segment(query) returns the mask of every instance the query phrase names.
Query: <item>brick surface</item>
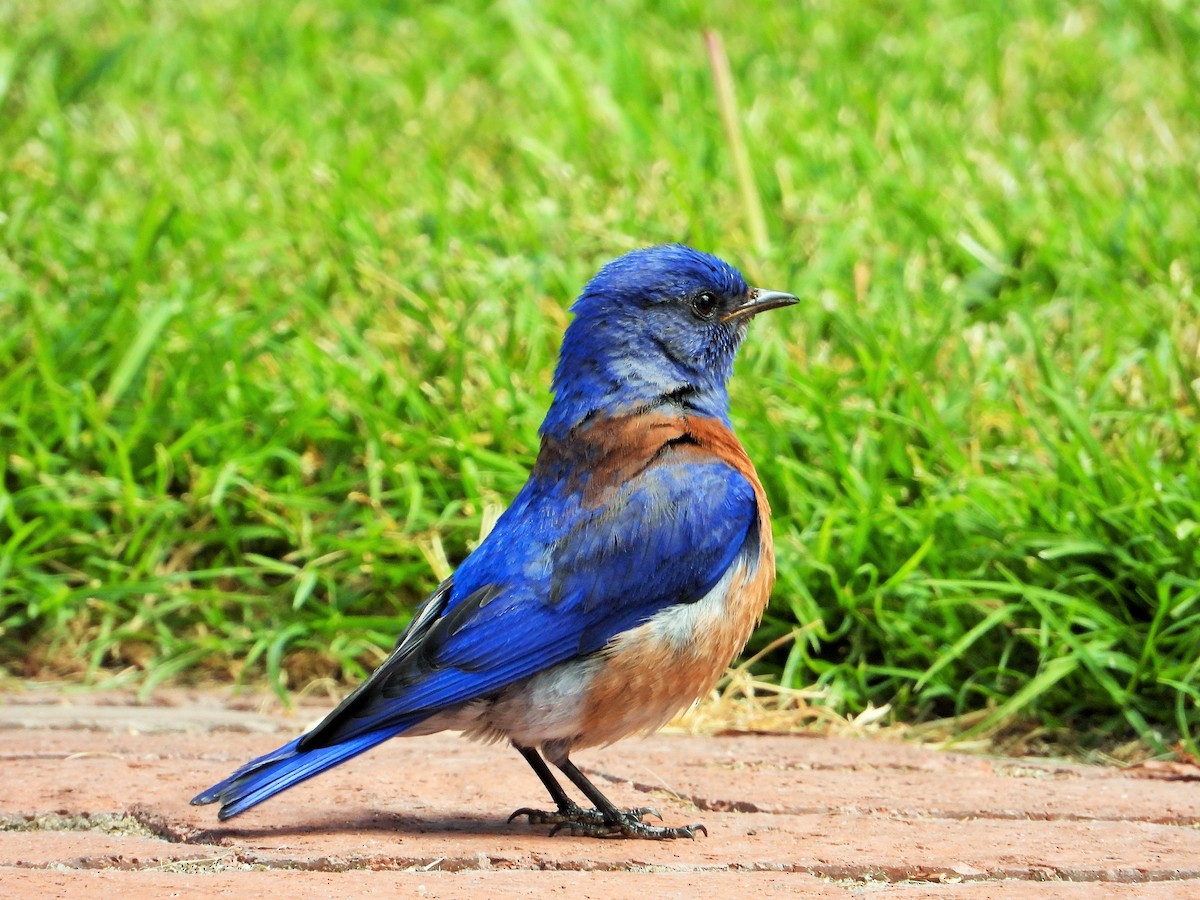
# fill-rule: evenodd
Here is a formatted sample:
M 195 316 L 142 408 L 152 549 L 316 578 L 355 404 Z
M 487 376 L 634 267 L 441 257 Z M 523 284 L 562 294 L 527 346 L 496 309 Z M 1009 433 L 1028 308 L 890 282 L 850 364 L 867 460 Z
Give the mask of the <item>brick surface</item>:
M 539 781 L 511 749 L 444 735 L 393 741 L 226 823 L 217 823 L 214 807 L 190 807 L 187 799 L 251 757 L 274 748 L 317 718 L 328 707 L 311 701 L 290 716 L 258 697 L 229 699 L 227 692 L 169 691 L 140 706 L 127 696 L 42 690 L 0 696 L 0 895 L 43 897 L 118 892 L 125 896 L 359 896 L 508 897 L 531 893 L 577 898 L 625 896 L 644 891 L 659 897 L 885 896 L 898 898 L 1073 897 L 1200 897 L 1200 775 L 1182 767 L 1132 770 L 940 753 L 901 743 L 801 736 L 698 737 L 667 733 L 578 754 L 575 761 L 621 806 L 657 806 L 669 824 L 705 823 L 709 837 L 666 843 L 576 838 L 504 820 L 515 807 L 548 805 Z

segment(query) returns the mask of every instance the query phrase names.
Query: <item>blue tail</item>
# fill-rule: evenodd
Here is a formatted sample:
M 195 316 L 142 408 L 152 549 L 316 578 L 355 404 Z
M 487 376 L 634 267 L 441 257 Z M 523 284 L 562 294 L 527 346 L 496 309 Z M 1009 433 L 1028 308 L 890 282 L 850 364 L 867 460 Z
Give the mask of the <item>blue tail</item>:
M 217 818 L 224 820 L 237 815 L 278 793 L 368 750 L 402 731 L 404 727 L 368 732 L 336 744 L 303 751 L 297 749 L 302 738 L 298 738 L 272 752 L 253 760 L 240 768 L 225 780 L 202 792 L 191 800 L 192 805 L 202 805 L 220 801 L 222 805 Z

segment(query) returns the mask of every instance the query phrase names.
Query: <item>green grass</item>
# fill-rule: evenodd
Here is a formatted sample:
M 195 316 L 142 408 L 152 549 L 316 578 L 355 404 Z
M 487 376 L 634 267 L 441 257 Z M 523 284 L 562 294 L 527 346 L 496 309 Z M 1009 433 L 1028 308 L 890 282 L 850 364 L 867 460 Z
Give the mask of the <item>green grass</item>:
M 774 509 L 780 581 L 754 649 L 801 626 L 795 641 L 761 663 L 789 685 L 821 684 L 827 705 L 847 714 L 887 702 L 903 722 L 973 712 L 976 731 L 1025 722 L 1088 745 L 1136 738 L 1153 746 L 1200 739 L 1200 254 L 1200 7 L 1185 2 L 676 4 L 237 2 L 24 2 L 0 4 L 0 661 L 15 674 L 111 674 L 151 687 L 171 677 L 229 676 L 293 687 L 316 675 L 356 678 L 382 657 L 411 609 L 514 495 L 532 462 L 567 304 L 600 263 L 633 246 L 682 239 L 739 263 L 758 284 L 798 292 L 807 302 L 755 325 L 732 384 L 735 423 L 760 471 Z M 769 245 L 755 239 L 723 126 L 702 34 L 708 27 L 724 39 Z

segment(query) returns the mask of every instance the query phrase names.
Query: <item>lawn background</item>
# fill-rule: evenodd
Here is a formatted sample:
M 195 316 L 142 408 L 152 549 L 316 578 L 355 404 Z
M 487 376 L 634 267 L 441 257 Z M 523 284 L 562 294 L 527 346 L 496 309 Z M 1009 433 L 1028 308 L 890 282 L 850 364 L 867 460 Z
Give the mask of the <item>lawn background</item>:
M 739 263 L 754 283 L 799 294 L 804 304 L 755 323 L 732 382 L 734 421 L 773 502 L 779 578 L 771 609 L 750 651 L 793 634 L 756 665 L 762 677 L 820 689 L 819 703 L 845 716 L 886 704 L 898 722 L 961 715 L 977 734 L 1008 726 L 1081 745 L 1166 744 L 1200 737 L 1200 303 L 1195 284 L 1200 253 L 1200 6 L 1189 2 L 631 3 L 136 2 L 19 0 L 0 3 L 0 659 L 15 676 L 113 677 L 148 690 L 170 678 L 235 678 L 294 690 L 316 676 L 356 680 L 382 657 L 415 603 L 461 559 L 520 486 L 532 461 L 568 303 L 602 262 L 634 246 L 680 239 Z M 740 186 L 702 35 L 719 33 L 730 63 L 753 186 Z M 756 196 L 767 236 L 754 232 Z

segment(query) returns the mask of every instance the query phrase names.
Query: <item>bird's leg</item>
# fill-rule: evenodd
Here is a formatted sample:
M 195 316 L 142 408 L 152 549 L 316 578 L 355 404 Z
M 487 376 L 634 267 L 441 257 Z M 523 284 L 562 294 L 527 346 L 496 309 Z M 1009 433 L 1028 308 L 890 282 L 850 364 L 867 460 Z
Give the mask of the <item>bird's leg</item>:
M 554 762 L 595 805 L 595 809 L 583 809 L 570 798 L 536 750 L 514 744 L 546 787 L 557 807 L 557 812 L 548 812 L 526 808 L 519 809 L 510 816 L 509 821 L 524 814 L 533 825 L 552 825 L 551 836 L 565 829 L 573 835 L 603 837 L 624 837 L 654 839 L 694 838 L 698 830 L 707 835 L 707 829 L 701 824 L 676 828 L 652 826 L 642 822 L 643 818 L 651 815 L 661 820 L 661 814 L 653 808 L 640 808 L 623 811 L 619 809 L 564 755 L 562 761 Z
M 649 825 L 642 821 L 643 815 L 652 814 L 661 820 L 661 815 L 655 810 L 645 808 L 620 811 L 564 754 L 563 759 L 554 763 L 596 806 L 596 811 L 603 816 L 604 825 L 598 827 L 585 822 L 578 825 L 564 822 L 555 829 L 569 828 L 572 834 L 585 834 L 595 836 L 621 836 L 635 838 L 664 840 L 685 837 L 694 839 L 698 831 L 708 835 L 706 827 L 702 824 L 674 827 Z
M 557 812 L 547 812 L 526 807 L 517 810 L 508 818 L 509 823 L 519 816 L 527 816 L 531 825 L 554 825 L 556 828 L 568 821 L 579 820 L 588 816 L 594 817 L 596 823 L 603 823 L 603 818 L 595 810 L 584 810 L 573 801 L 559 783 L 549 768 L 535 749 L 514 744 L 514 748 L 523 756 L 547 789 L 557 808 Z

